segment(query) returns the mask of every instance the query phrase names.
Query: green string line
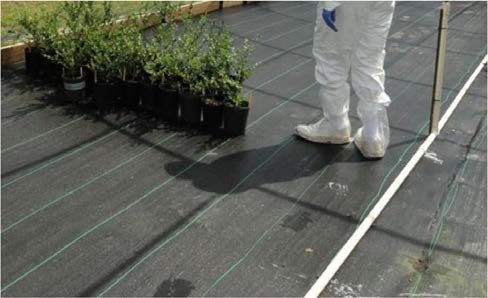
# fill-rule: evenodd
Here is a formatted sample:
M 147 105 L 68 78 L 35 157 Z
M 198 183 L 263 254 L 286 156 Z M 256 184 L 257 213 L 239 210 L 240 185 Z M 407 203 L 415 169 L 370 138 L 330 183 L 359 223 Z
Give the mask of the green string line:
M 258 32 L 263 31 L 278 24 L 283 23 L 290 20 L 290 18 L 285 17 L 284 19 L 274 22 L 271 23 L 265 26 L 260 27 L 254 30 L 243 32 L 246 34 L 250 34 Z M 315 12 L 315 8 L 314 10 L 309 10 L 307 11 L 294 16 L 289 16 L 292 17 L 294 18 L 291 20 L 296 20 L 297 17 L 312 13 L 313 12 Z M 307 22 L 307 26 L 308 25 L 311 23 Z M 302 26 L 299 27 L 303 27 L 303 24 Z
M 297 31 L 297 29 L 293 29 L 277 36 L 266 41 L 270 41 L 283 36 L 291 33 L 295 31 Z M 259 62 L 258 63 L 258 64 L 262 64 L 266 61 L 268 61 L 280 53 L 278 53 L 270 57 L 265 59 Z M 420 19 L 415 20 L 410 26 L 414 24 L 424 18 L 427 13 L 423 15 L 419 18 Z M 416 7 L 410 7 L 403 11 L 402 14 L 414 8 Z M 288 73 L 292 70 L 303 64 L 300 64 L 284 73 Z M 2 185 L 2 188 L 5 187 L 11 183 L 15 182 L 13 180 L 5 185 Z M 263 85 L 267 84 L 268 82 L 265 83 L 255 88 L 258 89 Z M 308 43 L 310 41 L 314 39 L 310 39 L 303 43 L 304 44 Z M 312 61 L 312 59 L 308 58 L 309 60 L 305 62 L 304 63 L 304 64 Z M 290 49 L 285 49 L 286 52 Z M 296 48 L 296 46 L 295 46 L 291 48 Z M 297 46 L 300 47 L 301 45 Z M 248 91 L 246 94 L 249 93 Z M 26 175 L 27 176 L 31 174 Z
M 282 73 L 270 79 L 255 87 L 255 89 L 259 89 L 275 80 L 284 76 L 298 68 L 310 62 L 310 60 L 302 62 Z M 3 188 L 13 183 L 42 169 L 66 157 L 65 155 L 64 157 L 60 158 L 59 159 L 47 164 L 24 175 L 13 180 L 2 186 Z M 106 175 L 105 173 L 100 175 L 95 178 L 90 180 L 90 183 L 85 183 L 81 186 L 79 186 L 71 190 L 60 196 L 60 197 L 64 198 L 69 195 L 73 193 L 74 191 L 78 191 L 99 179 Z M 50 202 L 44 206 L 33 212 L 25 218 L 20 221 L 13 224 L 16 225 L 22 221 L 24 221 L 28 217 L 30 218 L 33 214 L 45 209 L 53 204 L 53 202 Z M 110 172 L 115 168 L 117 168 L 122 165 L 127 163 L 127 160 L 107 171 Z M 2 233 L 12 228 L 14 226 L 10 226 L 0 232 Z M 60 199 L 55 199 L 56 203 Z M 79 152 L 81 148 L 75 151 Z M 73 152 L 68 155 L 76 153 L 77 152 Z M 251 93 L 250 91 L 245 94 Z M 159 145 L 159 143 L 155 145 Z M 134 158 L 130 158 L 131 160 Z
M 228 139 L 209 151 L 191 164 L 176 175 L 171 177 L 162 183 L 158 185 L 146 193 L 124 208 L 115 213 L 86 231 L 76 238 L 48 257 L 25 272 L 2 288 L 0 292 L 3 292 L 23 279 L 50 261 L 88 235 L 94 231 L 130 209 L 147 198 L 152 194 L 192 168 L 215 151 L 225 145 L 231 139 Z M 295 98 L 304 92 L 305 92 L 317 84 L 313 83 L 300 91 L 290 98 L 274 108 L 247 126 L 249 128 L 256 124 L 274 111 Z M 210 205 L 214 207 L 214 204 Z
M 1 153 L 3 154 L 14 149 L 18 147 L 26 144 L 46 135 L 50 134 L 60 129 L 68 126 L 77 122 L 83 118 L 85 116 L 81 116 L 77 118 L 62 125 L 35 136 L 11 146 L 2 150 Z
M 124 210 L 124 212 L 139 202 L 146 197 L 151 194 L 162 186 L 171 181 L 191 168 L 195 164 L 193 164 L 169 180 L 158 186 L 149 192 L 144 196 L 138 200 L 136 200 L 133 204 L 129 205 L 130 207 Z M 285 104 L 296 96 L 315 86 L 316 83 L 313 83 L 301 91 L 291 98 L 274 108 L 251 124 L 248 127 L 252 126 L 269 114 L 280 107 Z M 216 147 L 203 156 L 194 163 L 197 163 L 210 154 L 228 142 L 227 140 Z M 21 277 L 17 279 L 13 282 L 7 285 L 2 291 L 6 290 L 6 288 L 11 286 L 28 274 L 26 274 Z M 79 240 L 90 233 L 85 233 L 77 239 Z M 37 270 L 40 266 L 36 266 L 32 269 L 37 268 L 34 270 L 29 270 L 28 273 Z M 54 255 L 48 258 L 49 259 L 58 254 L 57 253 L 62 251 L 60 250 Z M 114 216 L 117 216 L 123 212 L 118 213 Z M 65 246 L 62 250 L 69 248 Z M 41 266 L 46 263 L 47 262 L 41 262 L 42 264 Z M 74 244 L 77 240 L 73 242 L 71 243 Z M 111 220 L 110 218 L 106 220 Z M 103 221 L 106 223 L 107 221 Z
M 313 185 L 326 173 L 330 166 L 332 164 L 338 159 L 342 152 L 335 156 L 328 165 L 324 167 L 317 177 L 303 190 L 295 200 L 290 208 L 282 215 L 267 229 L 258 237 L 247 251 L 232 265 L 218 278 L 215 281 L 203 294 L 202 296 L 206 296 L 210 290 L 214 288 L 222 281 L 251 254 L 253 250 L 257 247 L 267 234 L 287 216 L 298 206 L 298 204 Z
M 470 160 L 466 157 L 461 168 L 456 175 L 450 188 L 439 219 L 439 223 L 437 226 L 433 236 L 430 243 L 429 248 L 427 252 L 427 258 L 431 258 L 434 252 L 441 235 L 443 229 L 445 218 L 451 209 L 453 204 L 456 200 L 458 194 L 459 188 L 459 183 L 456 181 L 460 178 L 463 177 L 468 164 Z M 424 274 L 424 272 L 418 272 L 416 281 L 412 287 L 411 293 L 414 295 L 416 294 L 421 281 Z M 481 140 L 486 136 L 485 132 L 478 140 L 477 144 L 481 143 Z M 476 144 L 472 145 L 476 147 Z
M 389 178 L 393 172 L 400 164 L 405 156 L 408 152 L 416 143 L 427 126 L 428 126 L 429 122 L 428 121 L 418 130 L 414 139 L 405 150 L 401 155 L 393 167 L 389 171 L 383 180 L 375 196 L 371 198 L 362 213 L 361 213 L 357 227 L 359 226 L 369 212 L 372 205 L 376 202 L 383 191 L 386 182 Z M 475 59 L 473 63 L 468 67 L 468 69 L 457 83 L 454 88 L 449 91 L 444 101 L 441 102 L 441 107 L 449 99 L 452 93 L 463 81 L 466 76 L 471 73 L 473 66 L 476 66 L 475 63 L 479 64 L 479 60 Z M 484 49 L 477 54 L 477 58 L 480 58 L 480 54 L 485 52 L 487 47 L 485 45 Z M 482 59 L 484 56 L 481 56 Z
M 66 124 L 47 132 L 32 138 L 32 140 L 28 140 L 25 142 L 29 141 L 29 142 L 40 137 L 41 137 L 46 134 L 53 132 L 70 124 L 70 122 Z M 264 17 L 265 16 L 261 16 L 253 19 L 249 19 L 245 21 L 235 24 L 227 26 L 229 27 L 236 26 L 245 23 Z M 307 40 L 303 43 L 293 47 L 289 49 L 285 49 L 285 51 L 288 51 L 302 46 L 313 40 L 313 38 L 308 40 Z M 257 64 L 261 64 L 271 60 L 282 53 L 280 52 L 266 59 L 259 62 Z M 3 150 L 0 152 L 2 153 L 6 152 L 18 146 L 23 145 L 23 142 L 22 144 L 18 144 Z M 280 37 L 293 32 L 297 30 L 293 29 L 280 36 Z M 282 12 L 288 10 L 295 7 L 290 7 L 280 12 Z M 421 18 L 413 22 L 413 24 L 414 24 L 422 18 Z M 298 5 L 301 6 L 303 5 Z
M 373 204 L 377 201 L 383 191 L 386 181 L 392 174 L 394 170 L 398 167 L 409 150 L 413 147 L 428 124 L 427 121 L 420 129 L 417 133 L 414 139 L 405 150 L 401 155 L 395 164 L 388 172 L 381 184 L 376 194 L 369 201 L 367 205 L 361 214 L 359 220 L 357 227 L 358 227 L 368 213 Z M 464 78 L 471 72 L 470 68 L 475 64 L 473 63 L 468 67 L 468 71 L 461 78 L 453 89 L 449 91 L 446 97 L 445 101 L 448 100 L 451 94 L 455 88 L 457 88 Z M 477 24 L 476 19 L 478 18 L 475 16 L 468 22 L 468 26 L 473 24 Z M 430 69 L 426 68 L 417 76 L 420 77 L 426 73 Z M 478 53 L 477 58 L 479 58 L 479 54 L 484 52 L 486 49 L 486 45 L 483 50 Z M 397 97 L 402 95 L 407 91 L 405 90 L 395 97 Z M 444 102 L 441 102 L 441 106 L 445 103 Z
M 316 85 L 316 82 L 303 89 L 300 91 L 286 101 L 276 107 L 272 109 L 267 113 L 249 125 L 248 124 L 248 128 L 254 125 L 263 119 L 268 115 L 274 111 L 303 93 L 310 89 Z M 155 248 L 150 254 L 151 255 L 155 253 L 167 243 L 175 238 L 181 233 L 188 229 L 191 225 L 184 226 L 184 230 L 179 231 L 173 236 L 168 239 L 161 245 Z M 103 295 L 108 291 L 123 280 L 130 272 L 125 272 L 122 277 L 118 279 L 99 295 Z M 232 190 L 228 192 L 225 196 L 227 196 L 234 192 L 242 183 L 242 180 Z M 215 206 L 219 202 L 214 202 L 209 207 L 201 212 L 206 212 Z M 143 263 L 142 260 L 128 270 L 132 271 L 136 269 L 139 265 Z M 283 148 L 280 147 L 271 154 L 274 155 Z M 190 169 L 194 165 L 190 165 L 185 171 Z M 149 259 L 148 257 L 144 257 L 143 260 Z M 247 175 L 245 179 L 251 176 Z M 200 212 L 197 216 L 199 218 L 200 216 Z M 191 223 L 195 222 L 192 219 Z M 285 143 L 289 145 L 289 142 Z M 293 139 L 293 136 L 290 138 Z M 255 171 L 251 172 L 254 173 Z
M 129 163 L 134 160 L 138 157 L 147 152 L 154 147 L 163 144 L 175 135 L 174 133 L 170 138 L 164 138 L 164 139 L 138 154 L 122 162 L 101 174 L 94 177 L 86 182 L 59 196 L 43 206 L 23 217 L 21 219 L 10 225 L 1 231 L 0 234 L 2 234 L 35 215 L 46 209 L 50 207 L 56 203 L 66 198 L 90 185 L 102 178 L 113 172 L 119 168 Z M 263 83 L 256 87 L 256 90 L 275 80 L 287 74 L 297 68 L 308 63 L 310 61 L 306 61 L 301 63 L 273 78 Z M 14 182 L 9 182 L 6 186 Z M 40 170 L 39 168 L 34 171 Z M 115 133 L 116 131 L 112 132 Z
M 279 78 L 289 73 L 299 67 L 312 61 L 312 59 L 303 62 L 289 69 L 285 72 L 261 84 L 254 89 L 258 89 Z M 16 225 L 21 222 L 28 218 L 30 218 L 33 214 L 37 214 L 41 209 L 43 210 L 47 208 L 47 206 L 50 206 L 54 204 L 52 202 L 48 203 L 48 204 L 33 212 L 25 218 L 14 224 L 15 225 Z M 37 169 L 25 175 L 15 179 L 11 181 L 5 185 L 2 186 L 2 188 L 7 186 L 14 182 L 38 171 L 39 170 L 45 167 L 41 167 L 40 169 Z M 72 191 L 69 191 L 60 197 L 65 198 L 68 194 L 72 194 Z M 11 229 L 14 226 L 10 226 L 0 232 L 2 233 L 7 230 Z M 88 184 L 85 183 L 83 187 L 84 187 L 99 179 L 95 179 Z M 81 188 L 77 187 L 75 191 L 79 191 Z M 405 12 L 411 9 L 413 8 L 408 8 Z M 60 200 L 56 199 L 56 202 Z M 250 91 L 245 94 L 252 92 Z M 58 159 L 61 160 L 62 158 Z
M 128 127 L 130 123 L 118 129 L 109 133 L 104 136 L 98 138 L 93 141 L 86 144 L 73 151 L 66 153 L 51 161 L 49 161 L 34 169 L 23 175 L 17 177 L 13 179 L 8 182 L 1 185 L 1 189 L 2 189 L 31 175 L 40 171 L 45 168 L 58 162 L 68 157 L 76 154 L 108 138 L 118 132 Z
M 172 181 L 192 168 L 197 164 L 230 141 L 230 138 L 212 149 L 191 164 L 176 175 L 168 179 L 152 189 L 144 195 L 123 209 L 111 216 L 110 216 L 100 223 L 89 229 L 59 250 L 36 265 L 8 284 L 0 290 L 2 292 L 14 285 L 21 280 L 44 265 L 57 256 L 92 232 L 110 221 L 119 215 L 133 207 L 135 205 L 142 201 L 153 193 Z M 314 87 L 316 83 L 313 83 L 300 91 L 287 100 L 272 109 L 248 125 L 247 128 L 250 128 L 259 122 L 267 116 L 304 92 Z M 286 72 L 275 77 L 278 78 L 289 72 Z M 270 79 L 267 83 L 271 82 Z M 263 84 L 259 85 L 262 87 Z
M 135 160 L 136 159 L 154 148 L 165 143 L 177 135 L 177 133 L 173 133 L 156 143 L 123 162 L 99 175 L 96 176 L 91 179 L 60 196 L 59 196 L 52 200 L 47 204 L 23 217 L 7 227 L 3 229 L 0 234 L 2 234 L 10 230 L 21 223 L 31 218 L 35 215 L 41 212 L 55 204 L 67 198 L 104 177 Z
M 216 205 L 227 197 L 236 190 L 244 183 L 255 173 L 263 167 L 270 161 L 289 144 L 294 140 L 294 136 L 291 136 L 276 150 L 261 163 L 243 179 L 237 184 L 227 193 L 215 199 L 216 200 L 196 216 L 186 225 L 171 236 L 155 248 L 149 253 L 136 263 L 132 266 L 122 275 L 110 285 L 101 292 L 97 297 L 101 297 L 115 286 L 121 282 L 124 278 L 137 268 L 137 267 L 148 259 L 160 249 L 164 247 L 164 246 L 189 228 L 197 221 L 201 218 L 211 209 Z
M 289 210 L 275 221 L 261 236 L 259 236 L 245 254 L 240 258 L 232 265 L 205 291 L 202 296 L 206 296 L 208 292 L 214 288 L 222 281 L 237 267 L 247 258 L 263 239 L 267 234 L 289 214 L 293 211 L 306 193 L 319 179 L 326 171 L 330 165 L 327 165 L 317 178 L 313 180 L 311 184 L 309 184 L 307 188 L 302 192 Z
M 226 25 L 227 28 L 230 28 L 241 25 L 246 23 L 253 22 L 260 19 L 264 18 L 277 13 L 281 13 L 298 7 L 303 7 L 307 6 L 302 4 L 304 3 L 300 3 L 300 4 L 289 7 L 280 11 L 273 11 L 269 13 L 256 17 L 232 24 Z
M 2 122 L 1 123 L 2 128 L 4 129 L 3 126 L 14 121 L 19 120 L 18 118 L 13 115 L 12 114 L 12 119 L 8 119 Z M 23 115 L 22 116 L 22 117 L 31 116 L 35 114 L 44 110 L 45 109 L 40 108 L 40 109 L 35 110 L 27 113 Z
M 310 22 L 303 25 L 297 27 L 291 31 L 276 35 L 268 39 L 260 41 L 263 43 L 269 42 L 277 39 L 288 34 L 298 31 L 301 29 L 311 25 L 316 25 L 312 22 Z M 398 13 L 403 14 L 404 14 L 413 9 L 418 9 L 418 7 L 414 6 L 410 7 L 408 7 L 403 11 Z M 418 20 L 414 21 L 414 24 L 420 20 L 419 18 Z M 250 32 L 246 32 L 246 34 L 252 33 L 252 31 Z M 306 12 L 309 13 L 311 12 Z M 403 30 L 406 28 L 402 29 Z
M 291 212 L 293 211 L 297 204 L 312 185 L 314 185 L 325 172 L 329 166 L 327 166 L 315 180 L 306 188 L 304 192 L 301 193 L 297 200 L 292 206 L 289 211 L 288 211 L 283 215 L 275 222 L 271 226 L 271 227 L 264 232 L 261 236 L 257 238 L 249 250 L 223 273 L 204 293 L 203 296 L 206 296 L 207 293 L 214 288 L 223 280 L 237 267 L 244 261 L 257 246 L 267 234 Z M 402 155 L 399 160 L 403 159 L 404 156 L 408 150 L 412 146 L 408 146 Z M 386 180 L 386 177 L 383 181 L 381 188 L 383 185 Z M 408 89 L 405 87 L 404 91 Z M 426 126 L 424 125 L 421 130 Z M 391 169 L 388 175 L 390 175 Z M 400 95 L 396 96 L 399 97 Z M 400 93 L 403 94 L 403 92 Z
M 67 126 L 77 121 L 78 120 L 82 120 L 80 119 L 84 116 L 79 117 L 81 118 L 75 119 L 76 121 L 72 121 L 46 132 L 18 144 L 12 146 L 1 151 L 1 153 L 5 153 L 17 147 L 25 144 L 45 135 L 49 134 L 57 130 Z M 227 26 L 228 27 L 236 26 L 241 24 L 244 23 L 250 22 L 263 17 L 265 16 L 260 16 L 260 17 L 253 19 L 249 19 L 245 21 L 235 24 Z M 295 7 L 289 7 L 286 9 L 282 11 L 285 11 L 291 9 Z M 291 31 L 286 32 L 286 34 L 290 34 L 293 30 L 289 30 Z M 297 6 L 304 6 L 301 4 Z M 287 49 L 284 50 L 287 51 Z
M 110 287 L 106 289 L 99 295 L 103 295 L 107 292 L 117 284 L 121 282 L 121 280 L 128 274 L 125 274 L 115 282 L 109 286 Z M 311 85 L 309 86 L 312 87 L 316 85 L 316 83 L 315 83 Z M 265 59 L 264 61 L 270 61 L 268 60 L 272 57 Z M 422 16 L 424 17 L 420 17 L 417 21 L 421 19 L 426 16 Z M 130 269 L 132 271 L 136 268 L 134 267 Z M 152 255 L 155 251 L 152 251 L 150 254 Z M 231 268 L 235 268 L 237 266 L 234 266 Z M 339 154 L 334 157 L 337 158 L 337 157 Z M 157 251 L 160 248 L 156 248 Z M 266 114 L 262 116 L 265 117 L 266 115 Z M 285 101 L 283 104 L 286 103 Z M 274 56 L 276 55 L 271 56 L 273 57 Z M 139 264 L 138 262 L 137 266 Z M 311 184 L 310 187 L 312 186 Z M 145 257 L 144 260 L 146 259 Z M 324 172 L 325 174 L 325 171 Z M 262 237 L 261 238 L 262 240 Z
M 277 53 L 267 58 L 257 62 L 258 65 L 266 63 L 281 55 L 285 52 L 294 50 L 308 44 L 313 41 L 313 38 L 310 38 L 290 48 L 286 49 L 283 51 Z M 429 16 L 428 15 L 428 14 L 438 9 L 440 7 L 436 7 L 433 11 L 429 11 L 423 14 L 418 18 L 414 20 L 414 21 L 404 28 L 401 30 L 404 30 L 416 24 L 423 19 Z

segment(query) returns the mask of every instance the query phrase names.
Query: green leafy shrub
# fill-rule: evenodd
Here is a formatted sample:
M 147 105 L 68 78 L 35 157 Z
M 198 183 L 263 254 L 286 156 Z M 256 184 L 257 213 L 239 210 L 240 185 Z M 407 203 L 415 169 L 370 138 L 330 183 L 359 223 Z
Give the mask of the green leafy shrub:
M 89 66 L 95 74 L 96 82 L 112 82 L 118 80 L 138 80 L 143 72 L 144 47 L 142 37 L 139 26 L 133 22 L 125 26 L 117 28 L 105 27 L 98 27 L 96 30 L 92 30 L 87 36 L 86 48 L 89 55 Z
M 186 93 L 190 93 L 196 95 L 202 95 L 204 91 L 203 79 L 204 75 L 202 54 L 204 46 L 203 32 L 207 28 L 208 20 L 206 17 L 202 17 L 198 22 L 194 22 L 189 17 L 185 17 L 182 22 L 182 32 L 178 34 L 177 26 L 174 22 L 161 24 L 157 30 L 154 37 L 147 46 L 145 69 L 147 79 L 154 84 L 162 84 L 173 89 L 177 88 Z
M 249 65 L 249 58 L 253 50 L 252 46 L 250 45 L 249 40 L 246 39 L 241 47 L 242 48 L 234 49 L 233 54 L 232 65 L 230 75 L 232 82 L 229 86 L 228 98 L 233 105 L 237 106 L 241 106 L 248 105 L 249 97 L 241 96 L 244 81 L 251 75 L 252 71 L 257 65 Z
M 202 82 L 203 95 L 208 98 L 216 99 L 225 95 L 228 91 L 233 82 L 229 77 L 229 73 L 232 66 L 232 53 L 233 41 L 229 32 L 225 29 L 218 29 L 215 23 L 212 23 L 205 36 L 206 43 L 208 48 L 202 59 L 204 66 L 204 70 L 202 78 Z
M 145 70 L 150 81 L 154 83 L 162 84 L 172 89 L 178 89 L 181 81 L 180 64 L 178 57 L 179 53 L 178 48 L 178 38 L 176 24 L 174 23 L 163 23 L 157 29 L 154 37 L 147 47 L 147 60 L 145 66 Z
M 104 2 L 102 6 L 89 2 L 81 2 L 66 2 L 54 13 L 39 13 L 39 18 L 26 17 L 21 20 L 32 41 L 30 45 L 43 48 L 50 59 L 59 63 L 64 67 L 66 76 L 77 76 L 81 66 L 88 65 L 96 74 L 97 81 L 132 80 L 145 80 L 155 84 L 162 84 L 170 88 L 200 96 L 206 99 L 220 100 L 225 98 L 230 105 L 242 106 L 248 100 L 241 95 L 243 83 L 250 75 L 254 66 L 249 64 L 249 58 L 253 50 L 247 39 L 238 49 L 234 45 L 234 41 L 229 31 L 204 16 L 197 21 L 191 18 L 191 11 L 184 16 L 179 29 L 174 19 L 178 12 L 178 6 L 172 3 L 154 1 L 147 4 L 144 12 L 129 17 L 129 21 L 123 26 L 113 26 L 114 16 L 110 2 Z M 145 42 L 141 31 L 145 24 L 138 25 L 134 18 L 148 12 L 157 12 L 162 21 L 151 41 Z M 64 29 L 58 30 L 60 23 L 64 24 Z
M 177 42 L 177 56 L 179 67 L 178 75 L 181 77 L 181 88 L 185 91 L 195 95 L 202 95 L 204 92 L 203 78 L 204 74 L 204 68 L 202 55 L 204 44 L 203 34 L 208 23 L 208 20 L 205 16 L 200 18 L 199 22 L 194 22 L 189 18 L 183 20 L 183 25 L 184 29 Z
M 246 100 L 241 94 L 243 86 L 243 82 L 250 76 L 255 65 L 249 65 L 249 58 L 252 52 L 252 47 L 246 38 L 241 47 L 237 49 L 234 45 L 234 41 L 230 33 L 225 27 L 221 28 L 217 27 L 216 24 L 212 24 L 205 37 L 206 42 L 208 49 L 202 58 L 204 66 L 203 77 L 201 77 L 201 82 L 204 95 L 213 99 L 224 98 L 231 104 L 238 106 L 242 106 Z
M 39 12 L 34 14 L 28 14 L 24 12 L 20 18 L 19 23 L 22 27 L 25 32 L 22 36 L 24 42 L 28 48 L 32 49 L 36 48 L 42 51 L 50 49 L 51 39 L 52 35 L 57 32 L 58 24 L 58 17 L 60 13 L 59 9 L 49 12 L 46 10 L 41 8 Z
M 91 53 L 89 49 L 89 37 L 96 32 L 100 32 L 100 27 L 109 24 L 113 17 L 109 1 L 105 2 L 102 10 L 95 6 L 93 2 L 64 2 L 57 19 L 65 25 L 61 30 L 50 31 L 50 40 L 53 53 L 49 54 L 49 58 L 57 62 L 63 66 L 64 70 L 64 75 L 68 77 L 75 77 L 79 75 L 80 68 L 84 65 L 88 65 Z

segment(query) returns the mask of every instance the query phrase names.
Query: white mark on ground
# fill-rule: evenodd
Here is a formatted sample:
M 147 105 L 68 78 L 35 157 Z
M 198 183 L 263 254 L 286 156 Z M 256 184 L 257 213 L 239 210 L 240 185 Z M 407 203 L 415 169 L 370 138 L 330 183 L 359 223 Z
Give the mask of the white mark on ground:
M 391 38 L 394 39 L 402 39 L 404 36 L 404 32 L 400 31 L 397 32 L 391 35 Z
M 443 160 L 440 159 L 435 152 L 431 151 L 427 151 L 424 155 L 424 157 L 431 160 L 436 164 L 442 165 L 443 164 Z
M 471 153 L 467 155 L 467 158 L 468 160 L 477 161 L 485 162 L 486 160 L 486 156 L 484 155 L 482 155 Z
M 464 244 L 464 248 L 463 251 L 472 253 L 476 253 L 476 254 L 487 250 L 481 242 L 468 242 Z
M 349 297 L 354 296 L 361 296 L 360 291 L 361 291 L 363 286 L 361 284 L 357 285 L 345 284 L 340 283 L 337 279 L 332 279 L 334 280 L 331 280 L 330 286 L 335 296 L 339 297 L 343 297 L 345 296 Z
M 335 182 L 329 182 L 327 187 L 336 192 L 336 194 L 342 196 L 346 196 L 349 191 L 349 189 L 347 185 L 343 185 L 339 183 Z

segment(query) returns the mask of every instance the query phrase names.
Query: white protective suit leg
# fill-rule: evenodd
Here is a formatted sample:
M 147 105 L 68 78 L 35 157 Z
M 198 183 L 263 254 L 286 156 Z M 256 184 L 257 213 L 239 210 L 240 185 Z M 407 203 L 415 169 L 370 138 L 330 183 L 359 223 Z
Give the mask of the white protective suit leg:
M 386 108 L 391 101 L 389 97 L 385 92 L 384 87 L 385 72 L 383 66 L 384 62 L 386 42 L 393 15 L 394 7 L 394 2 L 364 2 L 365 6 L 363 12 L 364 16 L 358 29 L 357 47 L 352 58 L 351 69 L 351 77 L 353 87 L 360 100 L 357 110 L 363 125 L 356 134 L 354 143 L 364 157 L 374 159 L 383 157 L 389 144 L 389 126 Z
M 365 126 L 360 132 L 367 130 L 368 134 L 359 134 L 356 144 L 366 158 L 376 158 L 384 155 L 389 137 L 388 123 L 385 108 L 391 100 L 384 91 L 384 73 L 383 66 L 385 45 L 394 10 L 394 2 L 387 2 L 342 2 L 336 9 L 336 25 L 339 31 L 335 32 L 326 25 L 322 17 L 322 10 L 329 2 L 319 2 L 314 37 L 313 53 L 316 60 L 315 76 L 317 81 L 320 85 L 319 96 L 322 106 L 325 121 L 329 123 L 326 127 L 335 133 L 342 128 L 346 127 L 350 129 L 348 116 L 349 106 L 350 88 L 347 80 L 350 71 L 353 88 L 360 99 L 360 106 L 368 107 L 359 112 L 361 120 Z M 374 150 L 373 154 L 369 154 L 371 148 L 376 148 L 369 143 L 381 144 L 382 152 Z M 321 134 L 312 129 L 322 126 L 316 124 L 308 128 L 316 134 Z M 304 126 L 298 126 L 296 131 L 300 128 L 305 131 Z M 327 135 L 331 133 L 322 131 L 322 135 Z
M 336 12 L 336 18 L 339 31 L 335 32 L 326 26 L 322 17 L 322 4 L 318 4 L 316 22 L 314 32 L 313 53 L 316 61 L 315 72 L 315 76 L 316 80 L 320 86 L 318 95 L 323 111 L 323 118 L 316 123 L 311 125 L 301 125 L 297 126 L 297 134 L 310 141 L 337 144 L 343 144 L 351 142 L 350 133 L 350 124 L 348 116 L 350 92 L 350 87 L 347 81 L 351 66 L 351 59 L 353 51 L 354 31 L 354 22 L 349 21 L 354 10 L 352 6 L 348 5 L 343 5 Z

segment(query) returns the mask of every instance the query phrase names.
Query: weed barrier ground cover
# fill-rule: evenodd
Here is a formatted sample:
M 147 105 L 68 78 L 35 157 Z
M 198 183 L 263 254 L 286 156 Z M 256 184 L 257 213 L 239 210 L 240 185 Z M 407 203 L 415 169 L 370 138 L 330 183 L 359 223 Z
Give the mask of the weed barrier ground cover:
M 263 40 L 279 36 L 271 41 L 257 44 L 253 61 L 265 61 L 245 84 L 254 97 L 254 105 L 249 115 L 249 133 L 244 137 L 226 140 L 188 131 L 172 132 L 158 122 L 141 121 L 40 170 L 2 189 L 2 294 L 7 295 L 80 295 L 133 296 L 166 295 L 176 288 L 179 294 L 302 296 L 347 238 L 383 181 L 388 183 L 402 165 L 401 157 L 408 158 L 426 133 L 419 130 L 428 118 L 432 76 L 436 26 L 435 3 L 406 3 L 398 4 L 387 51 L 387 90 L 394 99 L 389 111 L 392 129 L 392 145 L 384 160 L 373 163 L 364 161 L 352 146 L 318 146 L 300 141 L 291 136 L 294 125 L 320 117 L 311 57 L 311 31 L 295 31 L 297 24 L 313 23 L 315 7 L 312 3 L 268 3 L 216 13 L 210 16 L 229 20 L 232 32 L 239 35 L 268 26 L 263 32 Z M 30 172 L 29 163 L 42 166 L 41 157 L 48 163 L 77 150 L 81 138 L 89 144 L 107 129 L 116 129 L 132 116 L 128 115 L 91 116 L 53 132 L 48 141 L 42 136 L 2 154 L 3 183 Z M 448 34 L 448 63 L 446 73 L 445 94 L 458 89 L 464 73 L 487 52 L 478 35 L 465 32 L 486 33 L 485 3 L 458 3 L 454 2 L 451 23 L 459 27 Z M 66 115 L 84 113 L 69 106 L 42 106 L 43 112 L 18 118 L 2 130 L 2 142 L 10 147 L 71 121 Z M 2 85 L 7 86 L 7 91 L 2 90 L 2 119 L 39 103 L 35 92 L 23 92 L 24 77 L 14 71 L 9 75 L 2 70 Z M 121 166 L 79 190 L 69 194 L 76 188 L 147 149 L 151 149 L 132 160 L 129 167 Z M 8 230 L 3 229 L 43 206 L 47 208 Z M 359 126 L 353 104 L 351 109 L 354 128 Z M 177 133 L 164 144 L 157 141 Z M 71 196 L 49 205 L 55 199 L 65 195 Z M 3 175 L 9 171 L 19 176 Z M 288 211 L 297 203 L 299 208 Z

